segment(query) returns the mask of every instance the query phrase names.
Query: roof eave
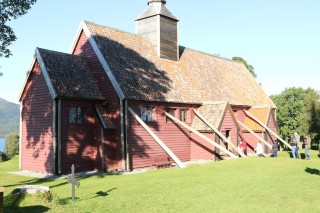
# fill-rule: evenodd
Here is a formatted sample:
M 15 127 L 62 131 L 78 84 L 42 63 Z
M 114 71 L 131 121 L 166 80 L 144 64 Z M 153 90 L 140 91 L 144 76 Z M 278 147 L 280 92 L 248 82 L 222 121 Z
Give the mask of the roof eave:
M 163 5 L 161 5 L 161 7 L 159 11 L 154 7 L 150 5 L 134 20 L 136 21 L 144 19 L 155 16 L 159 15 L 162 16 L 169 18 L 176 21 L 180 21 Z
M 121 101 L 122 100 L 126 99 L 125 93 L 123 91 L 120 85 L 116 79 L 109 65 L 105 59 L 98 46 L 87 25 L 85 21 L 82 21 L 81 23 L 81 27 L 83 31 L 86 35 L 90 44 L 99 60 L 104 70 L 107 75 L 117 94 Z M 77 35 L 80 36 L 80 35 L 81 34 Z
M 47 68 L 42 57 L 40 52 L 40 48 L 36 48 L 36 57 L 38 61 L 39 65 L 44 77 L 45 81 L 47 85 L 52 98 L 53 99 L 54 99 L 58 96 L 56 91 L 55 90 L 50 78 Z
M 32 61 L 27 72 L 27 74 L 25 78 L 24 82 L 20 90 L 19 96 L 18 97 L 18 101 L 21 102 L 23 94 L 25 90 L 26 86 L 28 82 L 29 76 L 30 78 L 31 73 L 36 62 L 36 56 L 34 55 L 32 59 Z

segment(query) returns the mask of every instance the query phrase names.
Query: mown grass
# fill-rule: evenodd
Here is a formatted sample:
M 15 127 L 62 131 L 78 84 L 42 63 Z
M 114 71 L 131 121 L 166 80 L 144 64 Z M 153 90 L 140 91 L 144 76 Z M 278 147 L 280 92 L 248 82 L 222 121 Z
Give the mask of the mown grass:
M 291 159 L 287 152 L 282 152 L 278 158 L 263 158 L 253 157 L 222 161 L 199 165 L 190 165 L 185 169 L 176 168 L 156 170 L 152 170 L 142 174 L 126 175 L 98 175 L 78 178 L 81 184 L 80 189 L 76 188 L 76 201 L 71 201 L 71 186 L 66 183 L 66 179 L 49 180 L 24 177 L 9 174 L 5 172 L 17 170 L 18 158 L 0 164 L 0 186 L 6 187 L 4 202 L 5 202 L 5 212 L 133 212 L 193 212 L 289 212 L 320 212 L 319 194 L 320 184 L 319 174 L 320 160 L 317 151 L 312 151 L 313 160 Z M 40 195 L 11 196 L 10 192 L 15 188 L 28 184 L 42 184 L 50 187 L 53 199 L 49 202 Z

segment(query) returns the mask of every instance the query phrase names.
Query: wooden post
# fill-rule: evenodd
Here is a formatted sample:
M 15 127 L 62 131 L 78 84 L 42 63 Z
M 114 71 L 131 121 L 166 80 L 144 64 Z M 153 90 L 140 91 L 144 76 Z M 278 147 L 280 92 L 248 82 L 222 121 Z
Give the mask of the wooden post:
M 238 152 L 239 155 L 243 157 L 247 157 L 242 151 L 237 148 L 239 147 L 237 147 L 230 141 L 217 129 L 207 120 L 198 112 L 195 110 L 193 110 L 198 117 L 207 125 L 217 134 L 227 143 L 231 146 L 232 146 L 233 149 Z
M 169 117 L 172 120 L 177 123 L 186 128 L 190 131 L 194 133 L 211 144 L 215 147 L 223 151 L 231 157 L 234 158 L 238 158 L 238 156 L 237 156 L 228 150 L 218 144 L 214 141 L 205 136 L 193 128 L 187 125 L 171 115 L 166 112 L 165 111 L 165 115 Z
M 291 145 L 290 145 L 279 136 L 275 133 L 269 128 L 264 124 L 256 118 L 250 113 L 248 111 L 244 110 L 245 114 L 252 118 L 253 119 L 257 122 L 262 126 L 265 128 L 272 134 L 276 137 L 283 143 L 292 150 L 292 149 Z
M 153 133 L 153 132 L 140 118 L 129 106 L 128 109 L 128 110 L 134 117 L 146 130 L 154 139 L 162 148 L 164 151 L 168 153 L 168 154 L 172 159 L 180 168 L 184 168 L 186 167 L 174 153 L 162 142 L 158 136 Z
M 3 196 L 5 189 L 4 187 L 0 187 L 0 213 L 3 213 L 4 211 L 4 209 Z
M 74 202 L 75 198 L 75 185 L 79 186 L 78 187 L 80 186 L 80 182 L 79 181 L 75 179 L 74 174 L 75 168 L 74 164 L 72 164 L 71 169 L 71 175 L 68 176 L 67 181 L 69 183 L 72 185 L 72 199 Z
M 268 148 L 272 149 L 272 146 L 266 141 L 254 132 L 244 124 L 238 120 L 237 122 L 248 131 L 253 135 L 260 141 L 263 142 L 267 147 L 268 145 Z

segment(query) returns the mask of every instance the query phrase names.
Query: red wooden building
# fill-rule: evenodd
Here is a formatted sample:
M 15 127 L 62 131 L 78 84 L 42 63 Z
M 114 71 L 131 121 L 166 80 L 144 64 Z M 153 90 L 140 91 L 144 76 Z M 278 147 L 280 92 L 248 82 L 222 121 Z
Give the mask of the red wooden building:
M 268 106 L 268 120 L 263 120 L 271 129 L 276 130 L 274 114 L 276 106 L 265 93 L 259 84 L 242 63 L 201 52 L 178 45 L 178 20 L 166 7 L 166 0 L 149 0 L 147 9 L 136 19 L 137 35 L 85 21 L 81 23 L 72 51 L 68 54 L 37 48 L 34 59 L 20 97 L 21 109 L 20 169 L 48 173 L 68 173 L 73 163 L 77 171 L 96 170 L 129 170 L 152 166 L 152 160 L 159 156 L 169 156 L 178 166 L 183 167 L 183 162 L 194 160 L 217 160 L 233 151 L 239 142 L 239 133 L 243 131 L 253 147 L 255 142 L 237 121 L 247 123 L 246 110 L 252 111 L 258 106 Z M 271 143 L 272 139 L 266 129 L 252 128 L 256 132 L 260 133 Z

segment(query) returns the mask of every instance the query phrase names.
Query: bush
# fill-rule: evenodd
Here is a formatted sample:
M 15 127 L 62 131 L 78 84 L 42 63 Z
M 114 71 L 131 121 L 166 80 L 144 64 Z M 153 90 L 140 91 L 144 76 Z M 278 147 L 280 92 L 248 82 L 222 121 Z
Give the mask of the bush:
M 16 155 L 19 154 L 19 135 L 17 134 L 13 134 L 6 137 L 4 153 L 8 159 L 10 159 Z
M 6 161 L 7 159 L 6 155 L 2 152 L 0 150 L 0 162 Z

